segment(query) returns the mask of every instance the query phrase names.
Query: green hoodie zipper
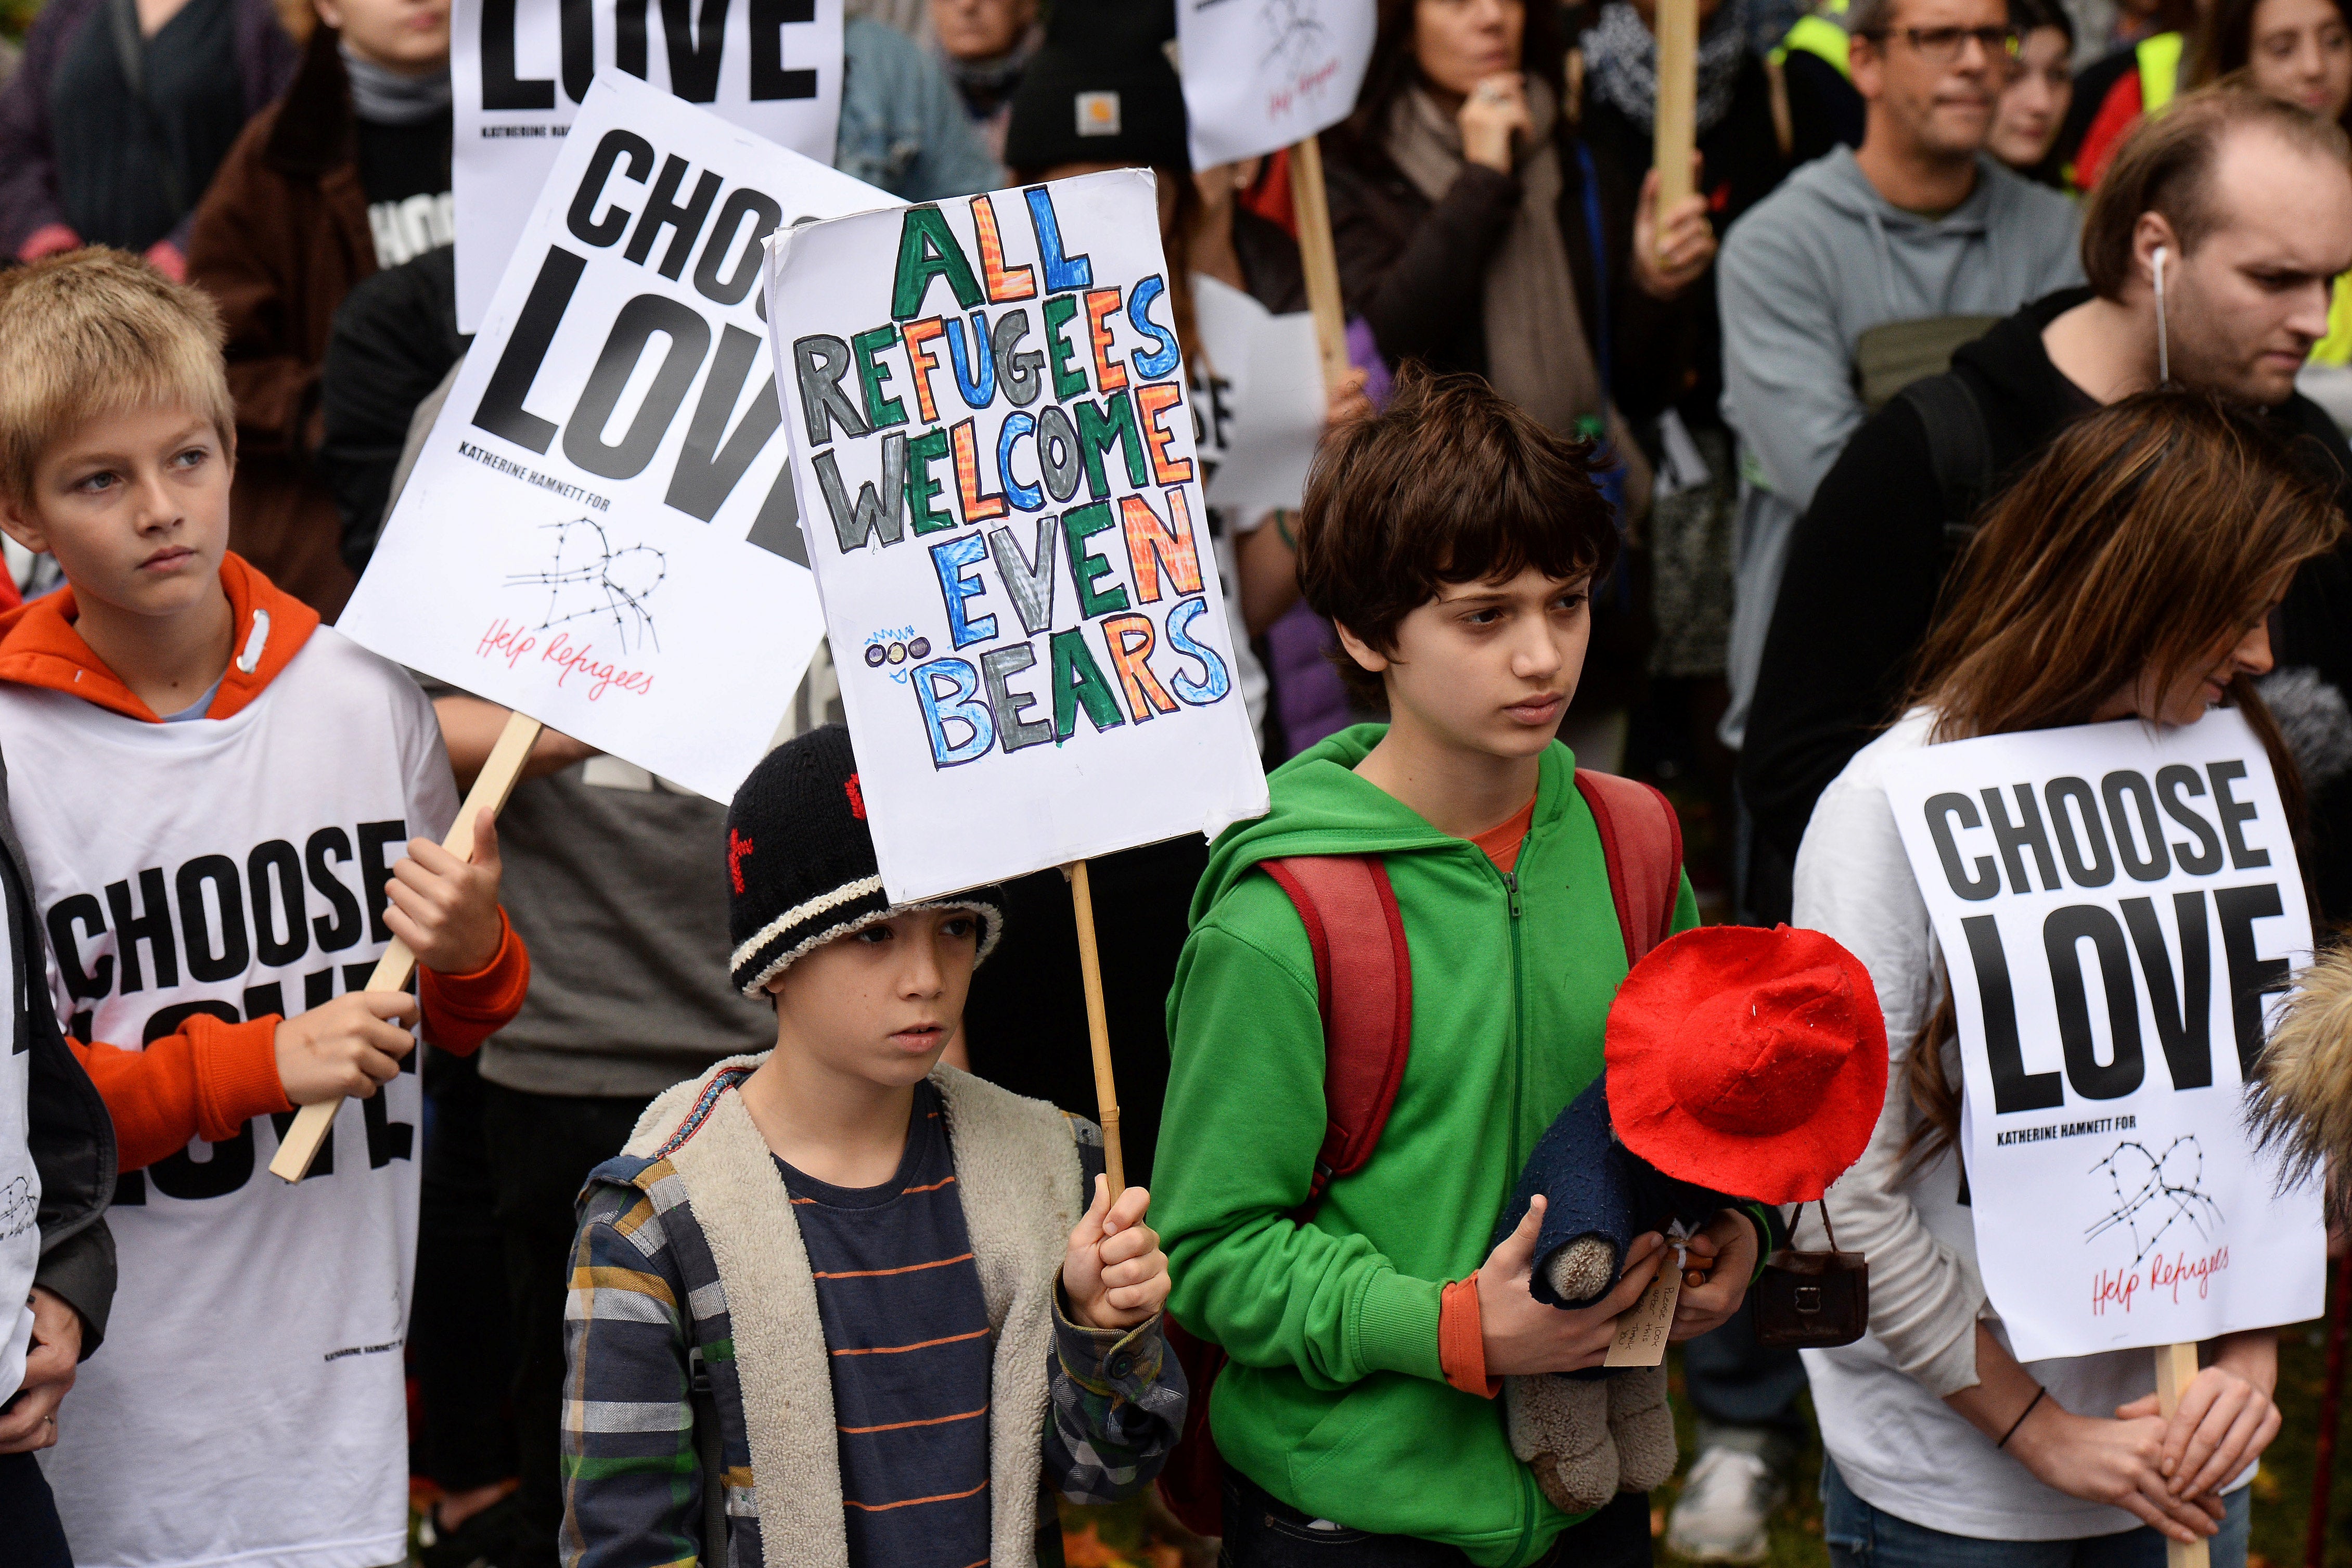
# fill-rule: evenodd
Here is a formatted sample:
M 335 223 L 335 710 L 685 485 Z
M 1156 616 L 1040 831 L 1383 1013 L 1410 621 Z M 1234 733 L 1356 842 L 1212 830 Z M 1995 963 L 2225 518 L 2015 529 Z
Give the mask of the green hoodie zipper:
M 1522 906 L 1519 881 L 1515 868 L 1502 873 L 1508 895 L 1509 924 L 1511 940 L 1515 1055 L 1518 1068 L 1514 1077 L 1511 1112 L 1512 1165 L 1523 1169 L 1529 1152 L 1517 1147 L 1522 1119 L 1521 1103 L 1528 1071 L 1527 1039 Z M 1530 1560 L 1535 1529 L 1542 1511 L 1532 1468 L 1520 1467 L 1522 1498 L 1520 1538 L 1511 1562 L 1522 1565 Z

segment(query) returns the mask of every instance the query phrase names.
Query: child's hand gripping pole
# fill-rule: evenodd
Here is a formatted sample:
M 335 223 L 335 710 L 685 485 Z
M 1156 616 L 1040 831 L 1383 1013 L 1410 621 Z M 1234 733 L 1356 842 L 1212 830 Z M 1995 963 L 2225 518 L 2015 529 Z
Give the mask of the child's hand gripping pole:
M 1119 1129 L 1119 1113 L 1113 1068 L 1108 1047 L 1107 1020 L 1087 864 L 1083 858 L 1068 866 L 1089 1027 L 1091 1049 L 1110 1200 L 1115 1205 L 1125 1187 Z
M 486 814 L 494 819 L 505 804 L 542 728 L 540 721 L 511 712 L 442 846 L 462 858 L 471 858 L 477 819 Z M 298 1112 L 269 1166 L 270 1173 L 291 1184 L 304 1178 L 331 1130 L 344 1100 L 337 1098 L 303 1106 Z M 369 991 L 394 991 L 405 988 L 416 962 L 406 942 L 396 940 L 385 951 L 363 988 Z

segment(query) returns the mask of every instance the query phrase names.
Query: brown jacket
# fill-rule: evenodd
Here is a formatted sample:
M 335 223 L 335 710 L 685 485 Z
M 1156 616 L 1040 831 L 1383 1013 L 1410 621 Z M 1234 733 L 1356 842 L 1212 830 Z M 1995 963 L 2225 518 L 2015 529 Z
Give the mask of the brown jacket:
M 351 90 L 333 28 L 315 28 L 299 69 L 282 99 L 253 118 L 229 153 L 194 216 L 189 247 L 189 279 L 216 300 L 226 321 L 227 374 L 238 417 L 237 468 L 232 500 L 232 548 L 331 622 L 355 584 L 339 552 L 340 520 L 332 494 L 310 463 L 320 436 L 319 378 L 333 316 L 351 288 L 377 269 L 360 174 Z

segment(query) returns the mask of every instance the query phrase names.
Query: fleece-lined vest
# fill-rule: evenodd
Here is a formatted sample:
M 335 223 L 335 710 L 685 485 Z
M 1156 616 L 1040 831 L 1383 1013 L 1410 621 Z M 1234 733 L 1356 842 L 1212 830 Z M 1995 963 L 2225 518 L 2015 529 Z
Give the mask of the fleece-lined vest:
M 732 1332 L 751 1468 L 749 1486 L 730 1489 L 729 1513 L 759 1518 L 766 1568 L 848 1568 L 830 1370 L 810 1265 L 781 1173 L 735 1088 L 739 1074 L 765 1059 L 764 1055 L 731 1058 L 657 1098 L 638 1122 L 625 1153 L 668 1159 L 712 1255 Z M 993 1337 L 990 1425 L 992 1563 L 1006 1568 L 1034 1564 L 1043 1435 L 1049 1410 L 1048 1367 L 1054 1351 L 1053 1299 L 1068 1235 L 1081 1215 L 1082 1172 L 1071 1120 L 1051 1105 L 1023 1098 L 941 1063 L 929 1079 L 941 1094 L 963 1211 Z

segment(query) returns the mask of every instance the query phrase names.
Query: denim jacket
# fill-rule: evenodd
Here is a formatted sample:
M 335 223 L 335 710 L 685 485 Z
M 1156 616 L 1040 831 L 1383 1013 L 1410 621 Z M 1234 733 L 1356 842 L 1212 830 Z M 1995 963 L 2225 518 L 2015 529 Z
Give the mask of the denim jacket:
M 954 88 L 933 58 L 903 35 L 864 16 L 850 16 L 844 26 L 845 66 L 834 164 L 836 169 L 914 203 L 987 191 L 1003 184 L 1003 173 L 990 156 Z

